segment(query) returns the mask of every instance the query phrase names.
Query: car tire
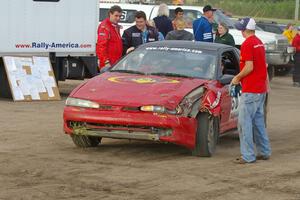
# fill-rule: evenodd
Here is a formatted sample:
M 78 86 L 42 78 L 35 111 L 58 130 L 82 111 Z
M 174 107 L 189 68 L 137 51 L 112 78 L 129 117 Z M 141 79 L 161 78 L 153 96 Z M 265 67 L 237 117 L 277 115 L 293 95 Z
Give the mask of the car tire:
M 74 143 L 77 147 L 85 148 L 92 147 L 97 147 L 101 141 L 102 138 L 101 137 L 97 137 L 82 135 L 73 135 L 75 134 L 71 135 L 71 137 Z
M 198 127 L 196 133 L 195 143 L 195 147 L 192 151 L 192 155 L 197 156 L 206 157 L 210 157 L 214 154 L 218 140 L 219 134 L 219 127 L 217 118 L 216 118 L 205 112 L 206 113 L 199 113 L 197 117 L 198 125 Z
M 279 67 L 274 70 L 275 72 L 273 73 L 277 76 L 285 76 L 289 74 L 291 70 L 291 68 L 290 67 L 286 67 L 282 66 L 283 67 Z

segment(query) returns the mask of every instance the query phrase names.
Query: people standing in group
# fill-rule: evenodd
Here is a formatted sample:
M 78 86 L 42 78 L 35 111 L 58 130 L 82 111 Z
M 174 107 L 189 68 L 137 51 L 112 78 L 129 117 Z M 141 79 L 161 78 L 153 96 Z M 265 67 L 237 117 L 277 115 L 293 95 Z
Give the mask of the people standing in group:
M 169 17 L 169 9 L 167 5 L 163 3 L 162 5 L 161 3 L 158 9 L 158 16 L 153 19 L 155 23 L 155 27 L 159 30 L 158 31 L 162 33 L 165 38 L 167 34 L 167 33 L 173 30 L 173 27 L 171 19 Z
M 218 24 L 218 27 L 214 43 L 219 43 L 229 45 L 234 47 L 235 46 L 235 42 L 233 36 L 229 33 L 229 29 L 227 25 L 224 23 L 222 22 Z
M 148 20 L 147 23 L 148 25 L 153 27 L 156 28 L 154 20 Z M 158 31 L 159 36 L 158 39 L 160 41 L 164 40 L 165 39 L 162 33 Z
M 182 18 L 178 18 L 175 22 L 175 24 L 177 28 L 177 30 L 174 30 L 168 33 L 165 39 L 168 40 L 190 40 L 190 41 L 194 40 L 194 38 L 193 34 L 185 30 L 186 24 L 185 20 Z
M 211 42 L 213 42 L 213 34 L 212 27 L 213 17 L 213 13 L 215 10 L 210 5 L 206 5 L 203 9 L 203 16 L 202 16 L 194 21 L 193 24 L 193 30 L 194 36 L 196 41 Z
M 127 54 L 132 51 L 137 47 L 142 44 L 155 41 L 158 41 L 159 37 L 159 35 L 157 29 L 151 26 L 147 25 L 147 20 L 145 12 L 141 11 L 137 11 L 135 15 L 135 22 L 136 24 L 125 30 L 122 36 L 123 44 L 123 54 Z
M 295 37 L 296 33 L 295 33 L 293 24 L 289 23 L 286 27 L 286 28 L 282 34 L 287 38 L 289 43 L 292 44 L 293 38 Z
M 295 55 L 294 56 L 295 63 L 293 75 L 293 85 L 296 87 L 300 87 L 300 26 L 298 26 L 297 29 L 297 33 L 293 39 L 292 42 L 292 46 L 295 47 L 296 51 Z
M 241 156 L 235 160 L 235 163 L 241 164 L 252 163 L 258 160 L 268 160 L 271 155 L 271 149 L 265 123 L 264 110 L 266 95 L 268 89 L 267 70 L 265 50 L 264 45 L 261 41 L 255 34 L 256 23 L 253 18 L 245 18 L 235 24 L 236 28 L 241 31 L 242 34 L 245 39 L 241 46 L 240 67 L 240 73 L 234 77 L 231 83 L 233 85 L 237 85 L 241 83 L 242 87 L 242 94 L 240 98 L 238 121 L 238 125 L 240 141 L 240 146 Z M 257 153 L 255 150 L 255 144 Z
M 176 20 L 179 19 L 183 18 L 184 14 L 184 12 L 182 8 L 181 7 L 177 7 L 174 11 L 175 15 L 175 17 L 172 22 L 173 28 L 175 30 L 177 30 L 176 24 Z
M 109 67 L 115 63 L 121 58 L 122 54 L 122 40 L 120 34 L 120 25 L 118 25 L 122 12 L 122 10 L 120 6 L 114 5 L 109 9 L 108 18 L 107 18 L 101 22 L 101 23 L 98 27 L 98 34 L 96 48 L 96 53 L 98 57 L 99 61 L 99 70 L 104 67 Z

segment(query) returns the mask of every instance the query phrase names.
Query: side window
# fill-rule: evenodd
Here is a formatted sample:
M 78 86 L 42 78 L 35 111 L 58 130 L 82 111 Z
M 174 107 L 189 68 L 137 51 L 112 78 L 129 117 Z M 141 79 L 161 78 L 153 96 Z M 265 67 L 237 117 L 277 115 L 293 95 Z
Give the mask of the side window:
M 122 14 L 120 20 L 121 23 L 133 23 L 135 20 L 135 15 L 137 11 L 138 10 L 125 10 L 125 8 L 122 12 Z M 99 20 L 100 22 L 104 20 L 104 19 L 108 17 L 108 15 L 109 9 L 105 8 L 100 8 L 100 15 Z
M 279 27 L 276 26 L 278 25 L 274 25 L 272 26 L 271 24 L 270 26 L 266 26 L 266 27 L 265 31 L 274 33 L 279 34 L 281 34 L 281 31 Z
M 262 24 L 257 24 L 261 29 L 265 30 L 265 26 Z
M 221 60 L 221 75 L 224 74 L 233 75 L 237 75 L 239 72 L 239 62 L 234 51 L 235 50 L 229 50 L 231 51 L 226 51 L 222 53 Z
M 104 19 L 108 17 L 108 15 L 109 9 L 104 8 L 100 8 L 100 15 L 99 20 L 100 22 L 104 20 Z

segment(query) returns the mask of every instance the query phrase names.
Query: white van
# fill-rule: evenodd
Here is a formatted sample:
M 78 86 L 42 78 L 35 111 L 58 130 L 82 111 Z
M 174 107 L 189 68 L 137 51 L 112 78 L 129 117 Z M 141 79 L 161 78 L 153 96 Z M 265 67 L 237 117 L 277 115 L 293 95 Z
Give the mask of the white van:
M 0 62 L 2 56 L 7 55 L 16 56 L 20 55 L 25 56 L 41 55 L 50 56 L 51 60 L 57 80 L 63 80 L 67 78 L 78 79 L 82 79 L 86 77 L 91 77 L 97 73 L 97 61 L 95 51 L 96 47 L 97 31 L 99 20 L 99 0 L 90 0 L 86 1 L 80 0 L 0 0 L 0 22 L 1 26 L 0 39 Z M 4 66 L 0 63 L 0 69 Z
M 267 63 L 271 66 L 276 66 L 283 65 L 288 63 L 293 52 L 293 48 L 289 48 L 289 44 L 287 40 L 284 36 L 259 30 L 257 30 L 256 34 L 262 41 L 265 45 L 266 49 Z M 130 4 L 118 4 L 123 9 L 123 13 L 120 25 L 121 24 L 123 28 L 121 32 L 131 26 L 135 24 L 135 12 L 140 10 L 145 12 L 148 19 L 152 19 L 157 16 L 158 10 L 159 5 L 152 5 Z M 223 14 L 221 11 L 218 10 L 214 12 L 214 17 L 216 22 L 225 22 L 230 28 L 229 32 L 233 35 L 237 47 L 240 47 L 244 40 L 242 36 L 241 32 L 235 29 L 233 20 Z M 180 6 L 184 10 L 184 14 L 187 21 L 188 26 L 187 30 L 193 33 L 192 26 L 192 21 L 202 16 L 203 7 L 191 6 Z M 115 4 L 104 3 L 100 3 L 100 21 L 107 17 L 107 13 L 109 8 Z M 174 11 L 178 6 L 169 5 L 170 14 L 170 18 L 173 19 L 175 14 L 174 15 Z

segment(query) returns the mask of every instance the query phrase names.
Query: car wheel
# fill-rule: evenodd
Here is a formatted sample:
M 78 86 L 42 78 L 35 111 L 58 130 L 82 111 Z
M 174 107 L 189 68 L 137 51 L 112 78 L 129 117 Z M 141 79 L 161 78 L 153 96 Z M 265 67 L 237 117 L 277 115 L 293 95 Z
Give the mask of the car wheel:
M 101 137 L 97 137 L 82 135 L 76 135 L 72 134 L 71 137 L 75 145 L 82 148 L 93 147 L 94 147 L 98 146 L 101 141 L 102 138 Z
M 291 69 L 292 68 L 286 67 L 282 66 L 284 67 L 279 67 L 275 69 L 275 75 L 278 76 L 285 76 L 290 73 Z
M 192 149 L 192 154 L 195 156 L 209 157 L 213 155 L 215 151 L 219 135 L 219 129 L 218 120 L 214 117 L 212 116 L 208 113 L 201 113 L 197 115 L 198 127 L 196 132 L 195 147 L 193 151 Z

